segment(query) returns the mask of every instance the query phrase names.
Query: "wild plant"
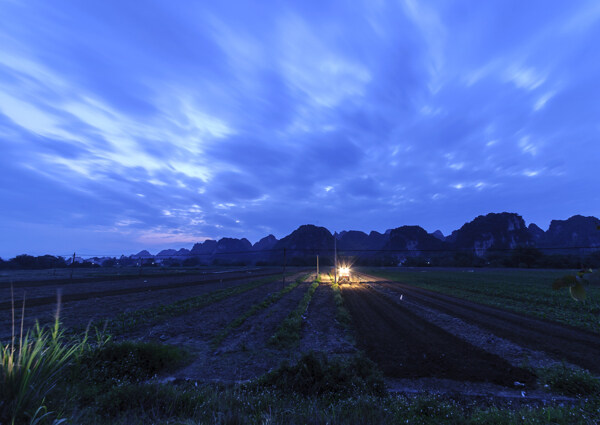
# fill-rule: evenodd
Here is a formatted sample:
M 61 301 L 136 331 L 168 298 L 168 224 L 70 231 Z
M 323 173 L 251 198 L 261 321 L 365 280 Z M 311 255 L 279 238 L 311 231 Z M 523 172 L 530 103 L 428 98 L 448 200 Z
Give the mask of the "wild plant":
M 45 406 L 46 397 L 59 383 L 62 373 L 72 359 L 82 352 L 87 342 L 87 331 L 81 339 L 67 341 L 59 320 L 60 306 L 60 296 L 58 297 L 57 308 L 53 325 L 49 327 L 41 327 L 37 321 L 32 329 L 24 331 L 25 307 L 25 296 L 23 296 L 20 331 L 18 338 L 15 332 L 15 318 L 14 297 L 12 297 L 12 331 L 10 343 L 5 344 L 0 341 L 0 424 L 42 423 L 49 420 L 52 415 Z

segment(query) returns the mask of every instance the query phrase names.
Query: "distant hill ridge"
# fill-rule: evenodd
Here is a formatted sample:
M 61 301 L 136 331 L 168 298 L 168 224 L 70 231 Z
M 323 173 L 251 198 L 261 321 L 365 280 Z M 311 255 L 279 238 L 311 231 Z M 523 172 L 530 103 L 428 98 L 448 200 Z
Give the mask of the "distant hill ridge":
M 342 253 L 346 250 L 361 256 L 380 251 L 412 253 L 461 250 L 471 250 L 476 256 L 482 256 L 491 250 L 510 250 L 518 247 L 551 248 L 600 247 L 600 220 L 592 216 L 588 217 L 576 215 L 566 220 L 552 220 L 547 232 L 532 223 L 527 226 L 521 216 L 515 213 L 501 212 L 479 216 L 445 237 L 440 230 L 429 233 L 417 225 L 403 226 L 387 230 L 384 234 L 374 231 L 369 233 L 353 230 L 333 234 L 326 228 L 308 224 L 301 226 L 290 234 L 279 240 L 274 235 L 269 235 L 252 245 L 247 239 L 223 238 L 217 241 L 209 240 L 194 244 L 190 251 L 184 248 L 162 250 L 155 256 L 144 250 L 131 257 L 182 260 L 193 256 L 206 263 L 219 259 L 230 261 L 271 262 L 280 257 L 285 249 L 290 259 L 329 253 L 333 248 L 335 238 L 338 250 Z

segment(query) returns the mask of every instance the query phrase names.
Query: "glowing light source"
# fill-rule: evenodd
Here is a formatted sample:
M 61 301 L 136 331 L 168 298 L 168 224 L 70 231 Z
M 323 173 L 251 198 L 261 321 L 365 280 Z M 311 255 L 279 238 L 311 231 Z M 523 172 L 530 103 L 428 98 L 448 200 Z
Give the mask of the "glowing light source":
M 350 281 L 350 267 L 346 265 L 341 265 L 338 269 L 338 277 L 340 281 Z

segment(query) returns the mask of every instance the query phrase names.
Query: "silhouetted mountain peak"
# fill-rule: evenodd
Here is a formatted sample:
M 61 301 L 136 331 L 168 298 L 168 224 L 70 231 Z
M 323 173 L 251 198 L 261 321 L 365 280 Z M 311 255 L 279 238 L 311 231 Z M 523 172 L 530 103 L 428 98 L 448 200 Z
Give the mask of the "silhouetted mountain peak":
M 254 244 L 252 248 L 256 251 L 267 250 L 269 250 L 273 248 L 278 241 L 276 237 L 274 235 L 270 234 Z
M 217 245 L 217 241 L 210 239 L 208 239 L 203 242 L 194 244 L 190 252 L 191 255 L 201 255 L 212 254 L 216 249 Z
M 443 243 L 434 236 L 426 232 L 422 227 L 414 225 L 402 226 L 391 230 L 389 234 L 389 239 L 385 247 L 386 249 L 395 250 L 438 250 L 442 248 Z
M 502 212 L 504 213 L 491 213 L 484 216 L 479 216 L 472 221 L 465 224 L 459 230 L 452 232 L 452 234 L 446 241 L 454 243 L 457 249 L 474 249 L 477 255 L 483 255 L 489 249 L 508 249 L 532 244 L 532 237 L 529 232 L 522 217 L 515 213 Z
M 575 215 L 566 220 L 552 220 L 548 230 L 540 241 L 540 246 L 544 247 L 574 247 L 578 246 L 585 247 L 589 246 L 594 247 L 600 246 L 600 231 L 596 228 L 600 225 L 600 221 L 598 218 L 591 216 L 588 217 L 579 215 Z
M 142 250 L 136 254 L 132 255 L 131 258 L 137 258 L 135 259 L 142 258 L 151 258 L 155 257 L 146 250 Z
M 435 230 L 431 235 L 442 241 L 446 240 L 445 239 L 445 236 L 443 234 L 440 230 Z
M 302 225 L 289 235 L 279 240 L 275 246 L 276 249 L 283 248 L 304 250 L 332 249 L 334 245 L 334 237 L 327 228 L 310 225 Z
M 533 223 L 529 223 L 528 230 L 531 236 L 534 241 L 538 241 L 542 238 L 544 237 L 544 233 L 545 233 L 540 227 Z

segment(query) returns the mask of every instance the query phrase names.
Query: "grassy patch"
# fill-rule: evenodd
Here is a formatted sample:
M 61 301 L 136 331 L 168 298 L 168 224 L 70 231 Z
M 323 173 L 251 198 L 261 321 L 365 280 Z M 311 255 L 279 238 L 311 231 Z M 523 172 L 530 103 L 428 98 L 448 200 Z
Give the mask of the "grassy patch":
M 479 405 L 471 402 L 465 403 L 437 396 L 406 396 L 358 394 L 348 396 L 334 393 L 318 396 L 257 386 L 249 387 L 198 386 L 190 385 L 175 386 L 162 384 L 130 384 L 115 388 L 104 395 L 91 407 L 80 414 L 77 423 L 111 424 L 115 425 L 126 424 L 169 423 L 196 424 L 275 424 L 389 425 L 402 423 L 430 425 L 470 425 L 565 424 L 588 425 L 596 423 L 600 418 L 597 401 L 571 406 L 520 407 Z
M 112 382 L 116 383 L 129 382 L 138 382 L 146 380 L 161 372 L 167 372 L 177 369 L 189 359 L 190 353 L 178 347 L 154 343 L 125 341 L 117 343 L 110 343 L 97 349 L 86 352 L 78 359 L 78 367 L 76 371 L 79 379 L 83 379 L 95 383 L 101 383 Z
M 51 400 L 54 405 L 67 404 L 73 404 L 92 408 L 98 416 L 117 415 L 127 410 L 123 405 L 128 405 L 132 408 L 132 403 L 139 403 L 134 407 L 138 409 L 145 407 L 141 400 L 136 397 L 124 398 L 119 401 L 119 397 L 124 396 L 128 389 L 135 393 L 135 388 L 139 389 L 140 394 L 147 394 L 144 383 L 158 374 L 174 370 L 186 363 L 191 356 L 188 352 L 177 347 L 152 343 L 127 341 L 116 343 L 109 343 L 101 347 L 91 348 L 83 352 L 72 367 L 67 375 L 65 384 L 58 395 Z M 163 401 L 156 399 L 154 403 L 158 405 Z
M 191 311 L 205 307 L 209 305 L 227 298 L 247 292 L 258 287 L 281 279 L 281 276 L 269 276 L 240 285 L 177 301 L 173 303 L 123 313 L 112 319 L 107 322 L 105 327 L 108 333 L 115 335 L 125 334 L 134 330 L 142 326 L 158 323 L 168 318 L 179 316 L 183 315 Z
M 306 311 L 314 293 L 319 284 L 316 280 L 311 285 L 306 292 L 303 298 L 300 302 L 295 310 L 291 312 L 288 316 L 282 323 L 273 336 L 269 339 L 268 343 L 276 347 L 283 348 L 288 348 L 294 346 L 299 341 L 303 320 L 303 316 Z
M 169 365 L 169 359 L 177 356 L 185 358 L 172 347 L 162 348 L 128 343 L 117 346 L 110 344 L 90 355 L 89 366 L 108 361 L 103 371 L 89 375 L 74 366 L 76 374 L 71 385 L 52 405 L 71 418 L 72 423 L 125 425 L 154 423 L 217 424 L 396 424 L 400 423 L 421 424 L 508 424 L 591 424 L 600 422 L 600 398 L 593 397 L 572 406 L 555 405 L 523 407 L 514 406 L 509 402 L 487 400 L 482 404 L 475 401 L 464 401 L 438 396 L 419 395 L 410 397 L 385 393 L 379 372 L 373 363 L 360 356 L 344 360 L 332 359 L 321 353 L 309 353 L 293 365 L 284 365 L 253 383 L 241 386 L 199 385 L 193 382 L 178 384 L 162 384 L 141 379 Z M 128 364 L 126 370 L 113 363 L 123 360 Z M 140 376 L 133 376 L 128 370 L 137 370 Z
M 535 373 L 540 377 L 542 384 L 547 385 L 554 392 L 569 396 L 600 396 L 600 380 L 585 371 L 570 369 L 563 365 L 558 365 L 548 368 L 536 369 Z
M 532 270 L 503 270 L 475 269 L 471 272 L 460 270 L 429 270 L 425 271 L 403 270 L 393 271 L 377 269 L 371 269 L 370 273 L 390 280 L 409 284 L 477 302 L 589 330 L 600 333 L 600 286 L 586 286 L 588 299 L 585 303 L 573 301 L 565 291 L 552 291 L 552 284 L 554 280 L 564 275 L 566 271 Z
M 253 305 L 244 313 L 232 321 L 217 335 L 213 339 L 211 343 L 213 349 L 218 347 L 221 343 L 229 334 L 233 330 L 240 326 L 250 317 L 254 315 L 258 312 L 265 309 L 276 302 L 299 285 L 301 283 L 305 280 L 308 275 L 304 275 L 293 282 L 285 286 L 283 289 L 276 293 L 271 294 L 262 301 Z
M 129 384 L 116 386 L 99 395 L 95 402 L 96 410 L 100 415 L 111 419 L 110 424 L 114 418 L 120 418 L 123 423 L 144 423 L 153 422 L 161 418 L 193 418 L 198 416 L 198 409 L 203 406 L 206 397 L 199 391 L 189 391 L 173 385 L 163 385 L 155 383 Z

